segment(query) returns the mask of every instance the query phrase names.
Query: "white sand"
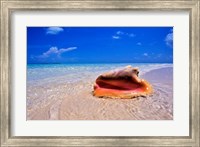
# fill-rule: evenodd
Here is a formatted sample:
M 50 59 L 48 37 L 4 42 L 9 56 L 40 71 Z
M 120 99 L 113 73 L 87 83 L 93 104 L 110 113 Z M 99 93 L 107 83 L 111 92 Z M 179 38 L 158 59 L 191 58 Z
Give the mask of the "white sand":
M 88 77 L 87 79 L 71 84 L 59 84 L 57 85 L 49 84 L 45 86 L 28 86 L 28 93 L 35 93 L 35 97 L 31 97 L 32 101 L 27 104 L 27 119 L 30 120 L 169 120 L 173 119 L 173 69 L 170 67 L 161 69 L 153 70 L 141 76 L 141 78 L 145 79 L 150 82 L 153 86 L 154 92 L 151 96 L 145 97 L 140 97 L 132 99 L 113 99 L 97 98 L 92 95 L 93 85 L 94 82 L 93 77 Z M 29 94 L 27 99 L 30 99 Z

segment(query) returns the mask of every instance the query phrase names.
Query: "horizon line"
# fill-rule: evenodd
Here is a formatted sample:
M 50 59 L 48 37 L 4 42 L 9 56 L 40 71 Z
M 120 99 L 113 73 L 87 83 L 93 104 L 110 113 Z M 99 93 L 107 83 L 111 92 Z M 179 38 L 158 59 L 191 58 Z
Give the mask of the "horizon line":
M 29 64 L 124 64 L 128 63 L 133 64 L 137 64 L 140 63 L 138 64 L 145 63 L 174 63 L 172 62 L 96 62 L 90 63 L 92 62 L 87 62 L 81 63 L 77 62 L 75 63 L 26 63 Z

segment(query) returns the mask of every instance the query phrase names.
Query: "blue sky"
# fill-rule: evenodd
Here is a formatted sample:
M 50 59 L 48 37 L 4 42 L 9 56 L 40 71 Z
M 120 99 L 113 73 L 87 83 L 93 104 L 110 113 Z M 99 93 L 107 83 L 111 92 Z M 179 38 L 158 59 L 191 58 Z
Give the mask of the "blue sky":
M 33 63 L 173 63 L 173 27 L 27 27 L 27 60 L 28 64 Z

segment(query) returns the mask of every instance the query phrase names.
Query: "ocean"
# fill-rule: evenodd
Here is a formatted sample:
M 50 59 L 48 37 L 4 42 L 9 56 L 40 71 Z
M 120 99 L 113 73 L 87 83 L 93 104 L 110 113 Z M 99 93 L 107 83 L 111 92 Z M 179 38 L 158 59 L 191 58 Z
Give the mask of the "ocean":
M 41 82 L 41 80 L 49 79 L 49 80 L 61 77 L 65 79 L 64 81 L 57 81 L 57 80 L 54 82 L 73 82 L 75 81 L 84 79 L 84 78 L 89 76 L 93 76 L 93 75 L 97 77 L 99 74 L 118 68 L 122 68 L 128 65 L 139 68 L 140 74 L 141 75 L 152 70 L 167 67 L 172 67 L 173 65 L 174 64 L 166 63 L 153 63 L 155 64 L 149 63 L 128 63 L 116 64 L 112 63 L 114 64 L 28 64 L 27 67 L 27 82 L 35 81 L 40 82 Z
M 30 120 L 93 120 L 142 120 L 169 119 L 173 119 L 173 78 L 173 64 L 167 63 L 124 63 L 122 64 L 27 64 L 27 119 Z M 101 99 L 92 96 L 93 84 L 98 76 L 103 73 L 117 68 L 121 68 L 128 65 L 139 68 L 139 76 L 144 77 L 146 76 L 154 87 L 154 95 L 148 99 L 140 98 L 133 99 L 128 101 L 126 100 Z M 167 75 L 167 85 L 162 78 L 166 76 L 162 69 L 170 70 Z M 122 112 L 117 111 L 118 107 L 124 109 Z M 151 73 L 151 71 L 157 71 L 155 72 Z

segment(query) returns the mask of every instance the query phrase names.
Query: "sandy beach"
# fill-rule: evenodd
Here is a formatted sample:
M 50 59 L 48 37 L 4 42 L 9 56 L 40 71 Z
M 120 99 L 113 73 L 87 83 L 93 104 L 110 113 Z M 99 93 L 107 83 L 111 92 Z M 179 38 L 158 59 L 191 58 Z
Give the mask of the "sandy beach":
M 140 75 L 140 77 L 148 81 L 152 84 L 154 91 L 152 95 L 145 97 L 139 97 L 131 99 L 121 99 L 99 98 L 93 96 L 92 94 L 94 81 L 98 73 L 91 73 L 91 76 L 83 77 L 82 79 L 72 82 L 65 82 L 67 76 L 60 76 L 54 79 L 49 80 L 48 78 L 43 80 L 43 84 L 39 83 L 36 81 L 31 84 L 27 84 L 27 120 L 172 120 L 173 118 L 173 67 L 164 67 L 166 68 L 155 69 Z

